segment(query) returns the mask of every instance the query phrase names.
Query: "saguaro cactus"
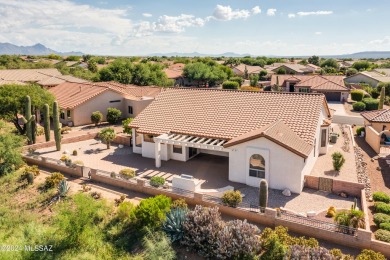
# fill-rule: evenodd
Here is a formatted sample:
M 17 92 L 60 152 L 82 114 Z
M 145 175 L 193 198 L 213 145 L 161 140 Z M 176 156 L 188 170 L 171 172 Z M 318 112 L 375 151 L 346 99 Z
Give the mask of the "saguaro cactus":
M 53 106 L 53 116 L 54 134 L 56 145 L 57 152 L 61 150 L 61 124 L 59 120 L 59 109 L 57 101 L 54 101 Z
M 259 205 L 262 211 L 263 212 L 265 211 L 263 210 L 267 207 L 268 201 L 268 184 L 266 180 L 264 179 L 263 178 L 260 182 L 259 200 Z
M 385 98 L 385 87 L 382 87 L 381 91 L 379 104 L 378 109 L 383 109 L 384 102 Z
M 34 121 L 35 123 L 35 117 L 31 112 L 31 100 L 30 96 L 26 96 L 25 104 L 24 117 L 23 121 L 25 122 L 26 135 L 28 139 L 28 144 L 32 144 L 35 138 L 33 136 L 34 133 L 33 130 L 32 122 Z
M 31 125 L 32 139 L 31 139 L 33 144 L 37 143 L 36 142 L 36 135 L 37 127 L 35 117 L 34 115 L 34 120 L 31 121 Z
M 49 106 L 50 105 L 46 104 L 44 106 L 44 126 L 45 138 L 46 142 L 50 141 L 50 115 Z

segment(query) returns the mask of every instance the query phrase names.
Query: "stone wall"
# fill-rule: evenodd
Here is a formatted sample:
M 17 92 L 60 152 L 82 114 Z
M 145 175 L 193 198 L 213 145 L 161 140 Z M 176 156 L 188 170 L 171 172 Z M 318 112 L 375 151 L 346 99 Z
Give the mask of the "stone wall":
M 83 166 L 79 166 L 75 165 L 74 167 L 69 167 L 62 164 L 59 164 L 53 160 L 49 160 L 43 157 L 39 157 L 35 158 L 34 157 L 24 156 L 23 158 L 27 163 L 35 165 L 38 165 L 42 167 L 48 168 L 61 173 L 65 173 L 70 175 L 74 177 L 82 177 L 83 173 L 83 169 L 82 171 Z
M 334 179 L 333 178 L 333 182 L 332 193 L 338 194 L 342 192 L 346 192 L 349 195 L 361 198 L 361 190 L 364 189 L 364 184 L 345 181 Z M 307 175 L 305 177 L 305 187 L 313 189 L 318 190 L 319 186 L 319 177 L 315 176 Z

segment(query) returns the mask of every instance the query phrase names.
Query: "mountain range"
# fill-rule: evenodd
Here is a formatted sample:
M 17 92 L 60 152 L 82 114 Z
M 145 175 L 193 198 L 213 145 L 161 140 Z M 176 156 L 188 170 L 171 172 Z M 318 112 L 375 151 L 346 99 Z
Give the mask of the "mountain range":
M 42 55 L 57 54 L 62 56 L 66 56 L 73 55 L 80 56 L 84 54 L 80 52 L 59 52 L 51 49 L 39 43 L 36 44 L 31 46 L 19 46 L 9 43 L 0 43 L 0 55 L 6 54 L 9 55 L 17 54 L 22 55 Z

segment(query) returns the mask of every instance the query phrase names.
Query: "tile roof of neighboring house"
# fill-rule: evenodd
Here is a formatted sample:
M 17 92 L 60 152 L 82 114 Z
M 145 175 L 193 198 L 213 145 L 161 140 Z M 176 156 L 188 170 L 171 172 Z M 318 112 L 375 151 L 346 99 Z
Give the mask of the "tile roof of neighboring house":
M 67 109 L 71 109 L 80 105 L 100 94 L 106 91 L 111 90 L 121 94 L 126 98 L 134 100 L 140 100 L 146 97 L 155 97 L 162 89 L 158 87 L 144 86 L 126 85 L 115 82 L 103 82 L 91 83 L 87 82 L 83 83 L 79 83 L 65 82 L 48 90 L 55 96 L 58 101 L 61 108 Z
M 284 66 L 285 67 L 289 68 L 289 69 L 294 71 L 298 73 L 303 73 L 308 72 L 313 70 L 307 68 L 306 66 L 299 64 L 284 63 L 272 69 L 274 71 L 278 70 L 279 68 Z
M 346 78 L 351 78 L 356 76 L 360 74 L 373 79 L 380 82 L 390 82 L 390 76 L 387 76 L 380 73 L 376 71 L 365 71 L 352 75 Z
M 313 94 L 266 92 L 236 91 L 229 90 L 168 88 L 163 90 L 149 106 L 134 119 L 130 126 L 136 128 L 138 132 L 158 135 L 166 133 L 174 133 L 228 140 L 235 138 L 280 120 L 300 138 L 308 144 L 312 145 L 323 106 L 330 117 L 330 112 L 323 94 Z M 281 124 L 277 124 L 287 136 L 292 136 Z M 274 136 L 270 128 L 270 135 Z
M 390 68 L 378 68 L 376 69 L 373 70 L 375 71 L 385 75 L 386 76 L 390 76 Z
M 378 110 L 362 112 L 361 115 L 367 120 L 371 122 L 389 123 L 390 121 L 390 109 L 381 109 L 383 110 Z
M 281 119 L 272 123 L 236 137 L 225 143 L 224 147 L 228 147 L 262 137 L 264 137 L 280 145 L 305 158 L 307 158 L 311 151 L 313 147 L 301 138 L 285 124 Z
M 41 85 L 42 86 L 52 86 L 61 84 L 65 82 L 69 82 L 78 83 L 88 82 L 88 81 L 83 79 L 77 78 L 73 76 L 69 75 L 62 75 L 60 76 L 56 76 L 48 77 L 45 79 L 37 82 L 37 84 Z
M 19 85 L 26 85 L 26 83 L 20 81 L 12 80 L 6 80 L 0 79 L 0 85 L 16 84 Z
M 182 63 L 175 63 L 173 64 L 172 64 L 167 68 L 163 70 L 166 74 L 169 79 L 176 79 L 182 77 L 183 71 L 186 64 Z
M 281 86 L 287 81 L 292 81 L 299 82 L 294 86 L 299 87 L 307 87 L 311 88 L 315 90 L 326 91 L 349 91 L 349 88 L 345 86 L 344 80 L 344 76 L 334 76 L 312 75 L 272 75 L 271 81 L 271 85 L 279 84 Z
M 236 66 L 232 69 L 235 69 L 243 73 L 245 72 L 245 68 L 247 69 L 248 73 L 249 74 L 260 73 L 261 70 L 263 70 L 263 68 L 259 66 L 252 66 L 244 64 L 240 64 Z
M 312 64 L 310 64 L 310 63 L 305 66 L 308 67 L 309 67 L 315 70 L 319 70 L 322 68 L 316 65 Z

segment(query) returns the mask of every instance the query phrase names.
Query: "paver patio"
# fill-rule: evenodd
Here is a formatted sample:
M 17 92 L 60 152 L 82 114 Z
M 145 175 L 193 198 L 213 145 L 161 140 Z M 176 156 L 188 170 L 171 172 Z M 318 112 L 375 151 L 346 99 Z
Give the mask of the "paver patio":
M 352 142 L 352 138 L 349 129 L 348 132 L 346 127 L 344 131 L 348 134 L 349 140 L 349 151 L 344 151 L 342 148 L 344 143 L 344 139 L 340 128 L 338 124 L 332 124 L 331 127 L 335 133 L 339 134 L 338 141 L 334 144 L 330 143 L 327 154 L 319 156 L 316 161 L 310 175 L 321 177 L 324 177 L 353 182 L 358 182 L 357 178 L 355 156 Z M 344 156 L 345 160 L 344 164 L 339 172 L 333 170 L 332 158 L 331 155 L 335 152 L 341 152 Z

